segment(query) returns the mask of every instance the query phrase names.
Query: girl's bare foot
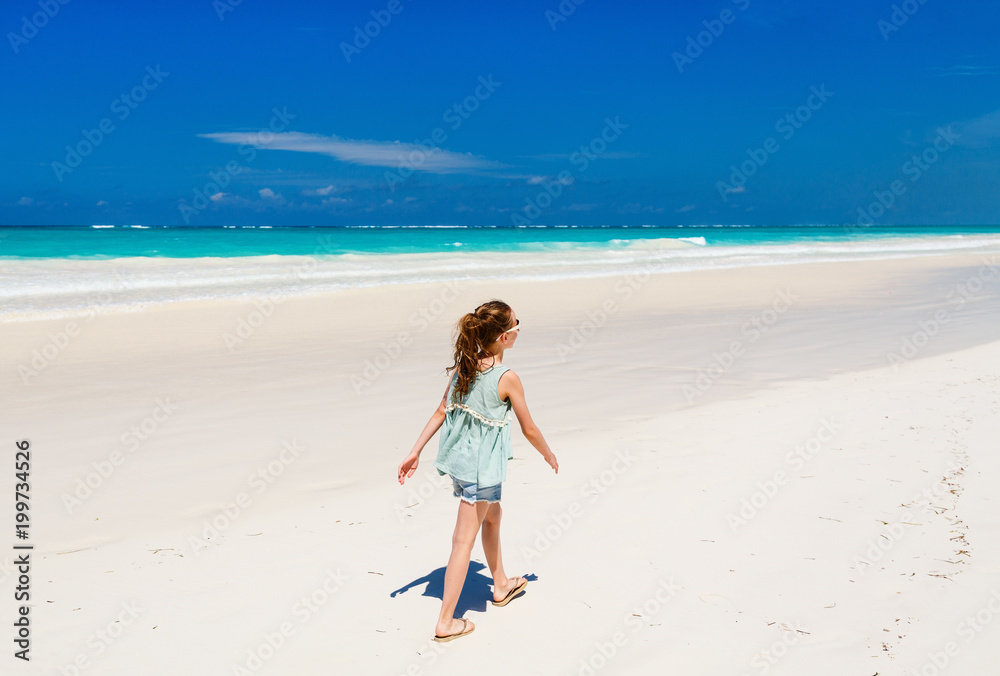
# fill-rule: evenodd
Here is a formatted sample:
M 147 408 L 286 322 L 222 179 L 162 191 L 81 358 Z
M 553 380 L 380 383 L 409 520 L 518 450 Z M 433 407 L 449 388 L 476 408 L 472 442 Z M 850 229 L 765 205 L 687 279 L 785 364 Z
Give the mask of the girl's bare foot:
M 509 578 L 506 580 L 507 584 L 503 586 L 495 585 L 493 597 L 495 603 L 499 603 L 503 601 L 507 598 L 511 591 L 520 586 L 523 586 L 527 584 L 526 578 L 518 576 L 520 577 Z
M 470 620 L 459 618 L 452 618 L 448 623 L 444 624 L 439 622 L 435 628 L 435 633 L 437 637 L 443 637 L 465 633 L 471 633 L 475 628 L 474 623 Z

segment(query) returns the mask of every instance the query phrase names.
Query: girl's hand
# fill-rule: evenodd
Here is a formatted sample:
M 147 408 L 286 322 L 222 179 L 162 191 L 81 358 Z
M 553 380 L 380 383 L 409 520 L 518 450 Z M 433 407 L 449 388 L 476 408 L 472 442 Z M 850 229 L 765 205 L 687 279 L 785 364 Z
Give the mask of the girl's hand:
M 555 454 L 550 451 L 543 455 L 543 459 L 555 470 L 556 474 L 558 474 L 558 462 Z
M 420 456 L 412 451 L 401 463 L 398 468 L 398 480 L 401 486 L 404 484 L 405 479 L 412 477 L 418 466 Z

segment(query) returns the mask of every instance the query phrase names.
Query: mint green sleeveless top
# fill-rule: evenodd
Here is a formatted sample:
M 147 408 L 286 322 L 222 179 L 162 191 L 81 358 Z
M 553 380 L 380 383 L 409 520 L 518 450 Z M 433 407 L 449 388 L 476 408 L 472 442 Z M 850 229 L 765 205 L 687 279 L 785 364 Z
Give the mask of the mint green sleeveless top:
M 493 486 L 505 480 L 507 461 L 512 458 L 509 415 L 512 405 L 510 401 L 501 401 L 497 390 L 499 379 L 510 367 L 496 365 L 477 374 L 466 396 L 457 402 L 452 398 L 458 372 L 453 375 L 446 398 L 446 418 L 441 430 L 439 449 L 434 465 L 440 475 L 448 474 L 462 481 L 474 482 L 481 487 Z

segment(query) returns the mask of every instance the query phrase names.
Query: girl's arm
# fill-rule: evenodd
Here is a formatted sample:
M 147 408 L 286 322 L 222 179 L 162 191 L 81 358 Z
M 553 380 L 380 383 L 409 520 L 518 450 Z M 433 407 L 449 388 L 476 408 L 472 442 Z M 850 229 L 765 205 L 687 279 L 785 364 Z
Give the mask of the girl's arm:
M 558 473 L 558 461 L 545 440 L 541 432 L 532 419 L 526 403 L 522 384 L 518 376 L 512 371 L 508 370 L 501 376 L 498 386 L 498 394 L 502 400 L 510 399 L 513 410 L 518 420 L 523 435 L 541 454 L 544 460 Z
M 450 380 L 440 403 L 423 430 L 413 448 L 399 466 L 397 471 L 399 484 L 404 484 L 405 479 L 412 477 L 418 466 L 420 454 L 427 443 L 440 428 L 446 418 L 446 399 L 450 384 Z

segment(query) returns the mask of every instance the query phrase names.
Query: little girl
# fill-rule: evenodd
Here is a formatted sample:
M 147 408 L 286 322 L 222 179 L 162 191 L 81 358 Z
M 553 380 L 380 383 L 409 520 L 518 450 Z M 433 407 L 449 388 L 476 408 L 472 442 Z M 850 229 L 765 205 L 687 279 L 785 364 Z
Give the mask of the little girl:
M 528 582 L 524 577 L 508 578 L 502 565 L 499 535 L 501 516 L 501 482 L 505 479 L 507 461 L 512 458 L 508 412 L 513 409 L 524 437 L 541 453 L 543 459 L 558 473 L 558 462 L 528 412 L 521 381 L 515 373 L 502 365 L 504 352 L 515 344 L 521 326 L 511 307 L 501 300 L 493 299 L 460 318 L 454 353 L 454 364 L 445 370 L 455 372 L 438 407 L 420 435 L 412 450 L 398 467 L 398 480 L 401 485 L 415 473 L 423 447 L 444 423 L 438 454 L 434 466 L 440 475 L 452 475 L 454 496 L 460 498 L 457 521 L 452 540 L 452 552 L 446 569 L 442 605 L 433 640 L 443 642 L 471 633 L 476 625 L 464 618 L 455 618 L 454 613 L 467 573 L 472 549 L 481 525 L 483 549 L 494 581 L 493 605 L 504 606 L 524 589 Z

